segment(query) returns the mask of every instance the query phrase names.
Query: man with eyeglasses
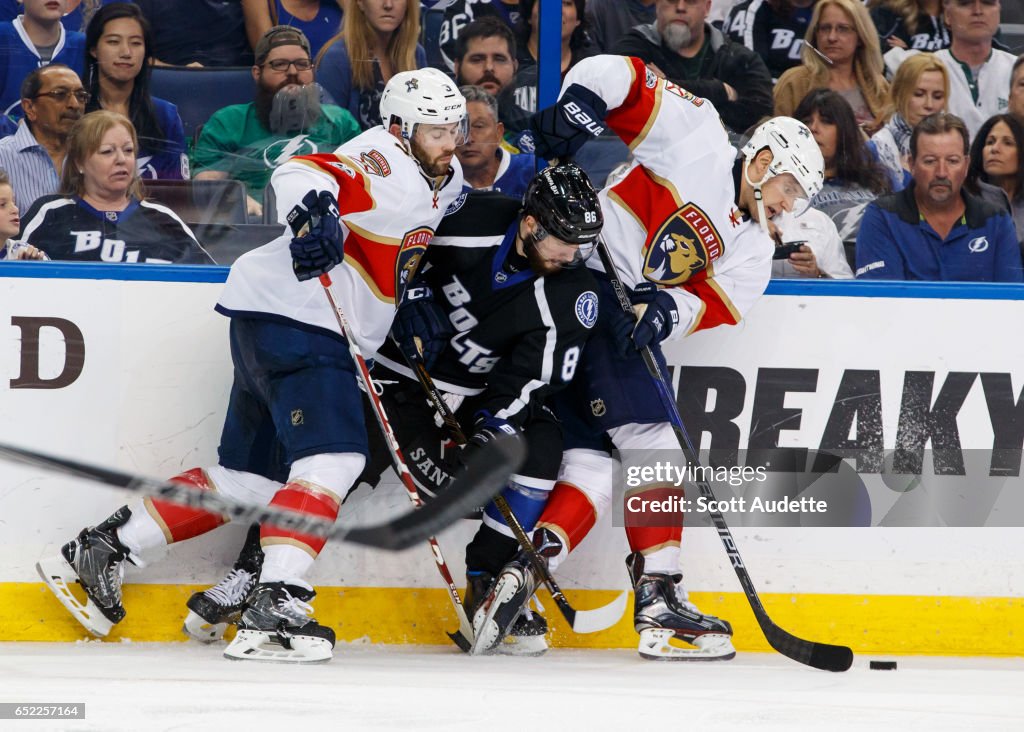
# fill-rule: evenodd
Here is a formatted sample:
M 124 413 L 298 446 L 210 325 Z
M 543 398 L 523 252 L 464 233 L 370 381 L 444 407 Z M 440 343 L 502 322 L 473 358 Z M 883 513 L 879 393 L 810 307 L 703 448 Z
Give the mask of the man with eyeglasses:
M 20 104 L 20 88 L 25 77 L 33 70 L 51 63 L 60 63 L 72 68 L 79 76 L 84 72 L 85 38 L 82 32 L 66 32 L 60 20 L 68 8 L 68 0 L 23 0 L 22 13 L 11 21 L 0 23 L 0 114 L 8 114 L 19 119 L 23 114 Z
M 1008 107 L 1008 92 L 1015 56 L 994 46 L 993 41 L 1000 26 L 1001 0 L 943 0 L 943 16 L 951 36 L 951 46 L 934 54 L 947 66 L 950 78 L 950 89 L 948 111 L 963 120 L 972 139 L 985 121 L 995 114 L 1006 112 Z M 886 65 L 893 73 L 905 57 L 918 52 L 892 49 L 886 55 Z
M 0 140 L 0 168 L 6 171 L 11 179 L 16 201 L 21 209 L 27 211 L 37 198 L 58 192 L 66 153 L 68 136 L 73 126 L 83 115 L 89 96 L 76 72 L 62 64 L 53 64 L 35 69 L 25 77 L 21 89 L 21 101 L 25 114 L 15 134 Z
M 256 45 L 256 64 L 251 68 L 256 84 L 255 99 L 252 103 L 228 106 L 215 112 L 204 126 L 193 151 L 191 164 L 195 180 L 233 178 L 243 182 L 247 187 L 249 215 L 258 217 L 262 212 L 262 195 L 275 168 L 295 156 L 332 151 L 362 131 L 352 114 L 338 105 L 320 103 L 320 87 L 315 84 L 309 41 L 300 30 L 287 26 L 277 26 L 266 32 Z
M 856 245 L 856 277 L 867 279 L 946 281 L 986 281 L 1023 282 L 1020 250 L 1012 220 L 1006 209 L 970 194 L 962 188 L 969 166 L 968 132 L 963 121 L 949 113 L 936 113 L 923 119 L 912 132 L 910 146 L 912 183 L 902 191 L 880 198 L 868 205 L 861 223 Z

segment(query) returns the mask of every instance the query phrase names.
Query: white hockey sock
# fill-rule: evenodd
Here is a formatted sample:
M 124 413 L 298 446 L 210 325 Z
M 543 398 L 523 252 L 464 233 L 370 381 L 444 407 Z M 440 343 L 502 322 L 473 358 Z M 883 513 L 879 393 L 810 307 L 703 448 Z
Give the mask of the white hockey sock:
M 645 573 L 651 573 L 674 574 L 680 571 L 679 564 L 680 550 L 680 546 L 666 546 L 651 553 L 644 555 L 644 569 Z
M 151 516 L 142 500 L 138 500 L 130 506 L 131 515 L 128 521 L 116 531 L 118 539 L 134 555 L 140 555 L 147 550 L 167 545 L 167 540 L 163 529 Z
M 303 549 L 286 544 L 273 544 L 263 548 L 264 554 L 264 561 L 260 577 L 260 583 L 277 582 L 284 582 L 295 584 L 297 580 L 301 583 L 307 573 L 314 563 L 314 558 Z

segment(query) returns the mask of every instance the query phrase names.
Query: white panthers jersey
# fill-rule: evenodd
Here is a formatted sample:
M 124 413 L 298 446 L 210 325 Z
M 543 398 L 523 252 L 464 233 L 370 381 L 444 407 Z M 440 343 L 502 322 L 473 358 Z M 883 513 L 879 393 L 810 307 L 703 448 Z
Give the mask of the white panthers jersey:
M 350 324 L 357 343 L 364 352 L 373 353 L 387 337 L 395 312 L 395 305 L 415 273 L 424 252 L 448 206 L 460 195 L 464 179 L 456 158 L 447 177 L 437 180 L 425 176 L 404 144 L 380 126 L 361 134 L 332 153 L 297 157 L 277 168 L 272 177 L 279 223 L 286 224 L 288 214 L 310 190 L 331 192 L 338 201 L 344 241 L 344 261 L 330 272 L 336 296 Z M 337 321 L 318 279 L 299 282 L 294 275 L 289 247 L 293 234 L 288 228 L 279 238 L 240 257 L 233 265 L 216 310 L 227 315 L 290 321 L 298 327 L 311 327 L 339 333 Z
M 736 207 L 732 171 L 736 155 L 714 105 L 651 73 L 638 58 L 601 55 L 582 60 L 567 73 L 562 89 L 578 83 L 598 94 L 608 105 L 607 125 L 632 149 L 632 162 L 624 173 L 613 176 L 600 194 L 605 221 L 602 235 L 623 282 L 631 288 L 646 279 L 659 285 L 675 298 L 681 321 L 672 331 L 672 338 L 723 324 L 736 324 L 763 293 L 770 278 L 773 243 L 754 220 L 744 217 Z M 587 263 L 598 270 L 603 269 L 598 258 L 593 256 Z

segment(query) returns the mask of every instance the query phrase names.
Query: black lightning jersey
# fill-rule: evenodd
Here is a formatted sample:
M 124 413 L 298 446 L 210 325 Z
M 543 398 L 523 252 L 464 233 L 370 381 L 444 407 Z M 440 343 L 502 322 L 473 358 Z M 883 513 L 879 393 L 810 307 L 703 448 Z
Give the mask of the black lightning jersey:
M 200 264 L 212 264 L 213 260 L 196 239 L 189 227 L 172 211 L 164 206 L 146 201 L 132 201 L 124 211 L 99 211 L 77 196 L 50 195 L 37 199 L 23 221 L 21 239 L 44 251 L 51 259 L 115 263 L 122 262 Z
M 427 250 L 418 279 L 433 289 L 435 299 L 445 310 L 456 332 L 430 372 L 440 389 L 457 394 L 483 396 L 481 408 L 520 426 L 542 405 L 545 396 L 566 385 L 574 375 L 584 344 L 597 320 L 598 304 L 595 281 L 586 267 L 581 266 L 543 277 L 537 276 L 515 248 L 520 201 L 492 192 L 465 193 L 452 204 Z M 412 377 L 395 345 L 389 341 L 379 354 L 382 364 Z

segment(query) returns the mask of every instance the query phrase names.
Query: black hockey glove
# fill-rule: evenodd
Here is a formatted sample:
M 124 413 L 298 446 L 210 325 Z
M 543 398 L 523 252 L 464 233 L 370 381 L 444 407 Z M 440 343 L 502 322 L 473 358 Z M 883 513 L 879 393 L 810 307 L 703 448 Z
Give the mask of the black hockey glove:
M 580 84 L 572 84 L 565 91 L 557 103 L 532 115 L 529 124 L 537 156 L 550 160 L 556 158 L 564 160 L 571 159 L 584 143 L 604 132 L 604 119 L 607 113 L 607 104 L 596 94 Z
M 331 192 L 310 190 L 303 198 L 301 204 L 295 206 L 288 215 L 287 220 L 294 235 L 289 247 L 292 256 L 294 273 L 299 281 L 309 280 L 328 272 L 343 260 L 343 240 L 337 201 Z
M 626 356 L 630 350 L 638 351 L 647 346 L 656 345 L 668 337 L 674 327 L 679 321 L 679 314 L 674 299 L 669 293 L 658 289 L 654 283 L 645 281 L 637 285 L 630 298 L 635 310 L 640 309 L 635 321 L 624 314 L 613 323 L 614 338 L 621 355 Z
M 408 286 L 399 305 L 391 331 L 391 335 L 407 359 L 412 362 L 422 362 L 427 370 L 430 370 L 454 333 L 454 329 L 451 324 L 444 309 L 435 301 L 432 289 L 427 285 Z
M 521 440 L 521 430 L 506 420 L 495 416 L 486 410 L 480 410 L 474 414 L 473 431 L 462 451 L 460 458 L 463 462 L 473 452 L 482 448 L 502 436 L 511 436 Z

